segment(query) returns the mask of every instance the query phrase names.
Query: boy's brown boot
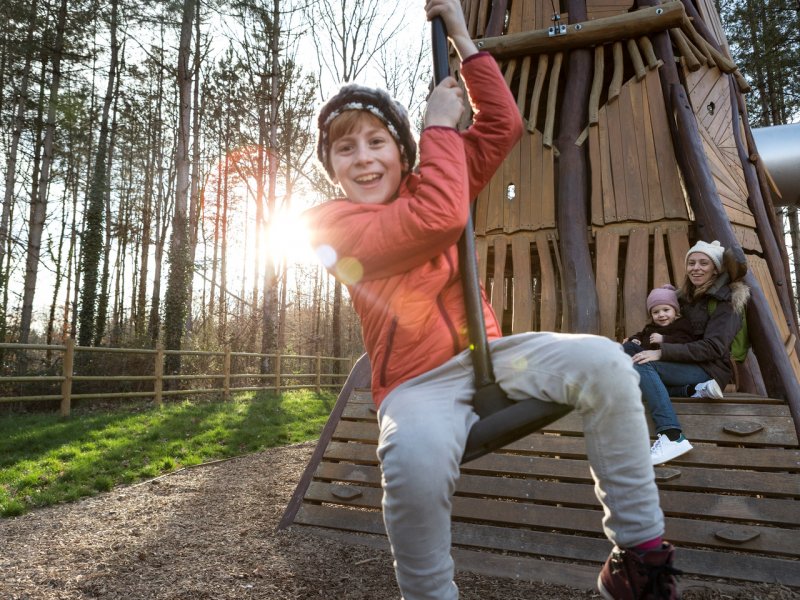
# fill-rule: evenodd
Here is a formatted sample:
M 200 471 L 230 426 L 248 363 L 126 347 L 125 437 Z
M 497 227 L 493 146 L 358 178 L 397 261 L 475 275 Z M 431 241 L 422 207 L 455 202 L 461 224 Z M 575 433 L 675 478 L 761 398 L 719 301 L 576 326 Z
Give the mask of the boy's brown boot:
M 598 578 L 598 590 L 605 600 L 675 600 L 679 599 L 676 577 L 683 573 L 672 566 L 674 554 L 674 547 L 664 541 L 660 550 L 651 550 L 641 555 L 634 551 L 615 547 L 606 562 Z

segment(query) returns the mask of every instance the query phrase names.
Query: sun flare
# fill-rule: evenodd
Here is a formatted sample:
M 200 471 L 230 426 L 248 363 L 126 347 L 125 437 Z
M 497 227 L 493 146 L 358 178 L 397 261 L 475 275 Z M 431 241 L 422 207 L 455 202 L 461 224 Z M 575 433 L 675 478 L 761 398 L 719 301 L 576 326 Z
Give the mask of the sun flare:
M 275 213 L 268 226 L 266 238 L 264 242 L 264 251 L 277 263 L 285 260 L 288 265 L 299 264 L 312 264 L 318 262 L 317 257 L 310 248 L 308 228 L 299 211 L 288 210 Z

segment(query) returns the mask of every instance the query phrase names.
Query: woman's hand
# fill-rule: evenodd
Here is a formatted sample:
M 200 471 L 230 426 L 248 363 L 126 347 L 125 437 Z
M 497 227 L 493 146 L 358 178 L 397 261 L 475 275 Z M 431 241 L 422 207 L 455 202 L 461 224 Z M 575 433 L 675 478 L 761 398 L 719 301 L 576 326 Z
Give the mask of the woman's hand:
M 453 77 L 447 77 L 438 85 L 434 88 L 429 97 L 424 118 L 425 127 L 433 126 L 456 127 L 465 109 L 462 89 Z
M 646 350 L 638 353 L 632 357 L 633 362 L 637 364 L 643 364 L 654 361 L 657 361 L 661 359 L 661 349 L 657 350 Z
M 663 335 L 658 333 L 652 333 L 650 337 L 650 343 L 653 344 L 661 344 L 663 341 Z

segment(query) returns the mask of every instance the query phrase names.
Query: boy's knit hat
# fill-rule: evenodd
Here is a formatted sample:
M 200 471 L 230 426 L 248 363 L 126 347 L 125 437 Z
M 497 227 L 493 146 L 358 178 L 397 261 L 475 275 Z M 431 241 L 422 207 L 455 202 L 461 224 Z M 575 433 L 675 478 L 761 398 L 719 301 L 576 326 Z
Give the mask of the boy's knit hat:
M 722 272 L 722 262 L 725 248 L 721 246 L 720 242 L 716 240 L 710 243 L 699 241 L 693 246 L 689 250 L 686 255 L 686 260 L 688 263 L 688 257 L 693 253 L 699 252 L 708 256 L 714 264 L 718 272 Z
M 668 305 L 674 307 L 677 313 L 680 309 L 675 287 L 668 284 L 658 288 L 654 288 L 647 297 L 646 307 L 649 314 L 653 307 L 660 305 Z
M 405 108 L 391 97 L 387 92 L 378 88 L 371 88 L 352 83 L 345 85 L 321 107 L 318 119 L 318 139 L 317 152 L 319 160 L 332 180 L 334 176 L 329 160 L 330 141 L 329 136 L 329 128 L 334 119 L 346 111 L 355 110 L 367 111 L 382 121 L 398 145 L 403 162 L 403 171 L 409 171 L 416 163 L 416 143 L 412 134 L 408 114 Z

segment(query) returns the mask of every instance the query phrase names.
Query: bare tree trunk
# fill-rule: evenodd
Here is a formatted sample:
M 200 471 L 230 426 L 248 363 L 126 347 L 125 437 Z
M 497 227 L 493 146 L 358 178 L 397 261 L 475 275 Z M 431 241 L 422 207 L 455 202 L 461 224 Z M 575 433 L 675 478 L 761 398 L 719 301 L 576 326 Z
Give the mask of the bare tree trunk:
M 280 287 L 280 295 L 278 315 L 277 334 L 277 347 L 278 351 L 282 352 L 286 350 L 286 323 L 287 301 L 287 262 L 284 257 L 281 262 L 280 275 L 278 279 Z
M 53 286 L 53 291 L 48 318 L 46 338 L 46 344 L 51 346 L 53 339 L 55 316 L 59 293 L 63 278 L 63 273 L 62 269 L 64 238 L 66 233 L 67 221 L 67 210 L 62 210 L 61 226 L 58 238 L 54 274 L 55 279 Z M 62 206 L 66 206 L 66 202 L 68 190 L 67 182 L 65 182 L 64 194 L 62 198 Z M 48 349 L 47 358 L 47 363 L 50 364 L 51 357 L 51 353 Z
M 269 141 L 268 165 L 267 216 L 270 221 L 274 218 L 276 210 L 276 194 L 278 163 L 276 152 L 278 145 L 277 136 L 279 99 L 278 82 L 280 67 L 279 55 L 280 19 L 279 0 L 273 0 L 272 21 L 272 29 L 270 33 L 271 67 L 270 95 L 269 100 L 270 104 Z M 275 349 L 275 314 L 277 306 L 276 267 L 272 256 L 267 254 L 264 267 L 264 280 L 263 291 L 264 297 L 262 313 L 262 337 L 261 352 L 266 354 Z M 262 363 L 262 372 L 269 371 L 268 365 Z
M 342 283 L 337 279 L 335 283 L 332 319 L 331 327 L 333 331 L 333 357 L 342 357 L 342 328 L 341 324 L 342 290 Z M 334 372 L 340 374 L 340 362 L 336 360 Z
M 154 215 L 156 225 L 154 242 L 155 248 L 153 281 L 148 326 L 148 336 L 151 342 L 151 346 L 155 347 L 158 340 L 160 324 L 159 314 L 160 306 L 161 275 L 166 234 L 162 216 L 166 219 L 166 211 L 164 207 L 163 188 L 163 174 L 159 168 L 159 178 Z
M 11 208 L 16 180 L 16 166 L 20 137 L 24 127 L 25 107 L 27 103 L 28 96 L 29 78 L 33 55 L 33 34 L 36 28 L 38 0 L 32 0 L 30 8 L 30 19 L 26 35 L 26 52 L 24 65 L 17 94 L 17 106 L 13 129 L 9 146 L 2 213 L 0 217 L 0 284 L 6 287 L 4 283 L 8 278 L 8 272 L 3 267 L 8 237 Z
M 192 75 L 189 65 L 195 0 L 184 0 L 177 70 L 179 94 L 179 118 L 175 160 L 176 168 L 176 187 L 169 258 L 170 266 L 165 303 L 165 320 L 164 337 L 165 347 L 172 350 L 180 349 L 186 314 L 189 308 L 187 298 L 189 269 L 187 204 L 189 189 L 190 160 L 189 151 L 191 114 Z M 165 361 L 166 373 L 175 374 L 180 372 L 181 358 L 180 354 L 168 354 Z
M 27 343 L 29 337 L 41 246 L 41 241 L 46 213 L 48 187 L 53 155 L 53 148 L 55 132 L 55 120 L 61 76 L 61 63 L 67 14 L 67 0 L 62 0 L 58 15 L 52 61 L 52 75 L 43 149 L 44 150 L 38 189 L 32 199 L 23 300 L 20 322 L 20 343 Z
M 67 278 L 67 285 L 64 299 L 62 333 L 62 339 L 75 334 L 70 329 L 70 319 L 71 291 L 75 272 L 73 262 L 76 254 L 77 234 L 77 215 L 78 191 L 77 180 L 79 165 L 76 165 L 74 174 L 76 181 L 72 188 L 72 214 L 70 232 L 70 238 L 66 270 Z
M 193 133 L 191 184 L 190 185 L 189 231 L 189 255 L 190 271 L 187 284 L 187 298 L 188 302 L 186 326 L 187 333 L 192 331 L 192 316 L 191 305 L 193 293 L 194 271 L 198 235 L 199 215 L 201 208 L 199 193 L 200 167 L 200 132 L 202 108 L 200 104 L 200 79 L 199 75 L 201 66 L 200 11 L 201 3 L 197 1 L 195 19 L 195 41 L 193 71 L 194 75 L 193 104 L 194 108 L 192 129 Z
M 2 285 L 2 304 L 0 307 L 0 342 L 7 342 L 7 324 L 6 317 L 9 298 L 8 287 L 7 285 Z M 6 260 L 6 264 L 0 263 L 0 270 L 4 273 L 8 273 L 10 269 L 11 250 L 10 246 L 11 242 L 10 236 L 7 240 L 8 247 L 5 256 Z M 2 360 L 5 352 L 0 348 L 0 360 Z M 13 219 L 13 204 L 9 216 L 9 217 Z
M 102 273 L 99 289 L 99 294 L 93 344 L 99 347 L 106 332 L 108 312 L 110 265 L 110 254 L 112 242 L 112 236 L 111 225 L 113 221 L 111 207 L 111 187 L 107 183 L 104 196 L 107 225 L 104 229 L 105 238 Z M 119 85 L 120 77 L 118 76 L 115 83 L 113 115 L 107 156 L 106 175 L 106 183 L 111 181 L 113 157 L 114 153 L 117 123 L 117 104 L 119 93 Z
M 226 151 L 224 165 L 222 203 L 222 213 L 220 221 L 220 257 L 219 312 L 219 341 L 223 344 L 227 343 L 227 257 L 228 204 L 228 195 L 229 191 L 228 184 L 230 172 L 229 154 Z M 228 128 L 226 128 L 226 139 L 227 137 Z
M 222 161 L 223 150 L 220 146 L 219 150 L 217 164 L 217 181 L 215 193 L 214 231 L 213 235 L 212 270 L 210 296 L 208 311 L 209 318 L 213 319 L 215 308 L 215 300 L 219 255 L 220 221 L 221 210 L 223 177 L 222 171 L 223 159 Z
M 795 291 L 795 306 L 800 305 L 800 276 L 798 276 L 798 267 L 800 267 L 800 228 L 798 225 L 798 210 L 797 206 L 792 206 L 788 208 L 787 213 L 792 252 L 792 270 L 795 279 L 794 283 Z
M 322 302 L 321 298 L 322 292 L 322 279 L 319 266 L 315 271 L 313 298 L 312 303 L 313 325 L 312 335 L 313 343 L 313 354 L 321 353 L 322 349 L 320 345 L 322 328 L 322 312 L 321 308 Z
M 106 164 L 108 147 L 109 127 L 108 123 L 115 84 L 118 60 L 118 47 L 116 35 L 117 23 L 118 0 L 112 0 L 111 9 L 111 57 L 107 85 L 103 105 L 96 159 L 88 194 L 88 206 L 85 218 L 86 230 L 81 246 L 81 266 L 83 277 L 79 324 L 79 344 L 87 346 L 93 343 L 97 305 L 98 272 L 102 243 L 105 196 L 108 184 Z
M 757 61 L 755 65 L 755 86 L 759 91 L 758 97 L 761 105 L 760 126 L 770 126 L 770 110 L 768 100 L 769 95 L 767 87 L 767 78 L 760 61 Z M 762 30 L 757 21 L 756 14 L 756 5 L 761 4 L 760 0 L 754 4 L 753 0 L 747 0 L 746 4 L 747 22 L 747 27 L 753 52 L 758 55 L 763 54 L 763 47 L 759 38 L 759 34 Z
M 158 72 L 155 102 L 150 115 L 147 137 L 150 144 L 150 150 L 147 157 L 147 166 L 145 174 L 143 203 L 142 210 L 142 231 L 141 236 L 138 285 L 137 294 L 134 305 L 136 336 L 142 336 L 147 329 L 151 339 L 155 339 L 149 326 L 153 319 L 146 319 L 147 311 L 147 289 L 149 270 L 150 249 L 152 240 L 153 202 L 155 186 L 154 170 L 158 169 L 159 188 L 157 193 L 161 195 L 163 180 L 163 176 L 161 168 L 163 164 L 163 120 L 162 116 L 163 96 L 163 69 L 159 69 Z M 163 62 L 164 38 L 162 24 L 161 29 L 160 58 Z M 159 218 L 157 213 L 155 219 Z

